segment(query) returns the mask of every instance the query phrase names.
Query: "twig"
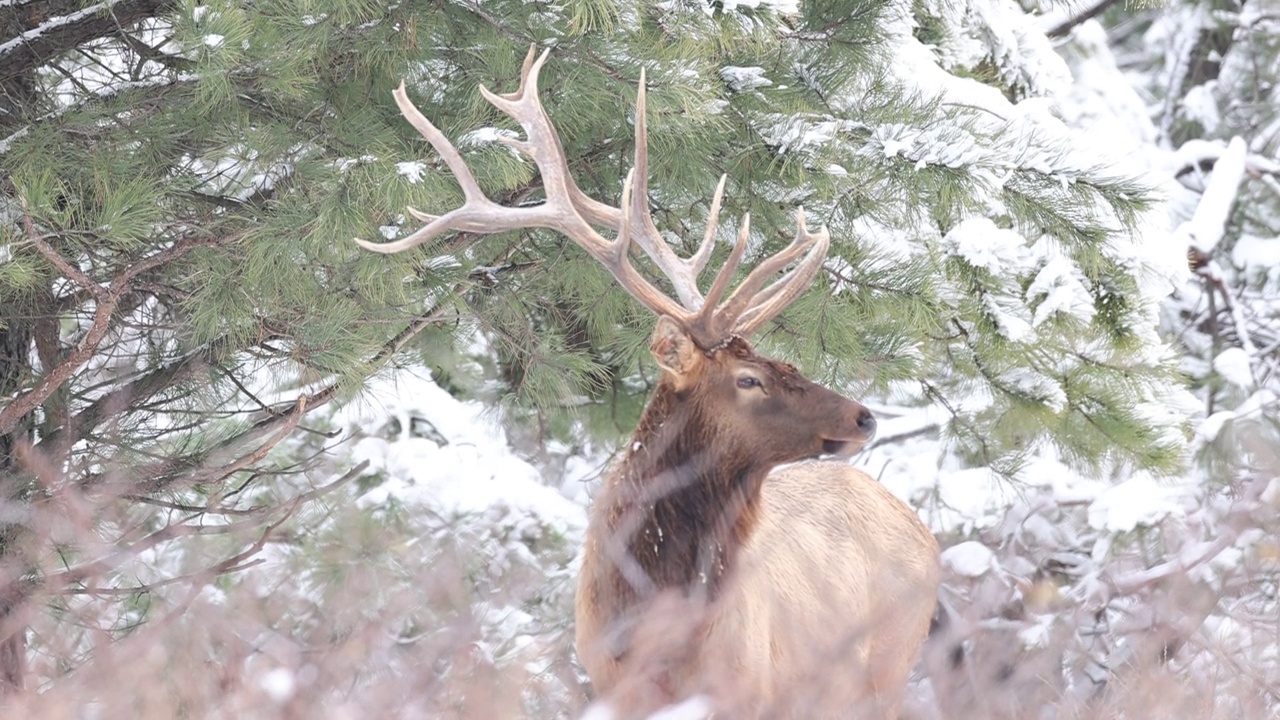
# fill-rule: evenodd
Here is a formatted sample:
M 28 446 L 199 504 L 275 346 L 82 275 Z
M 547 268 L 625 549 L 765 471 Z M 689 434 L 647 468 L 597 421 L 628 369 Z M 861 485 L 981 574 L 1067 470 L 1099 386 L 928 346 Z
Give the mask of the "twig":
M 51 235 L 41 235 L 36 233 L 33 222 L 30 216 L 23 216 L 23 223 L 29 241 L 43 257 L 56 267 L 65 275 L 96 298 L 101 298 L 107 293 L 107 289 L 94 282 L 80 270 L 68 262 L 50 245 L 44 240 L 57 236 Z
M 152 533 L 126 548 L 121 548 L 105 557 L 43 578 L 46 585 L 55 586 L 54 592 L 65 592 L 60 586 L 79 583 L 117 568 L 125 562 L 164 542 L 181 537 L 230 534 L 245 528 L 260 526 L 261 520 L 247 520 L 224 525 L 206 526 L 188 524 L 192 517 Z M 240 562 L 261 550 L 271 535 L 303 505 L 334 490 L 360 476 L 369 465 L 369 461 L 365 460 L 328 484 L 299 494 L 282 504 L 261 509 L 254 513 L 259 515 L 274 511 L 282 511 L 282 515 L 267 526 L 250 548 L 222 561 L 199 573 L 183 576 L 187 578 L 203 575 L 210 576 L 235 570 Z M 182 577 L 159 581 L 164 584 L 180 581 Z M 157 582 L 141 588 L 160 587 Z
M 1046 34 L 1051 38 L 1060 38 L 1065 36 L 1077 26 L 1102 14 L 1112 6 L 1117 4 L 1119 0 L 1102 0 L 1092 7 L 1062 22 L 1048 30 Z
M 1104 575 L 1103 580 L 1119 594 L 1129 594 L 1174 575 L 1185 573 L 1213 560 L 1220 553 L 1235 543 L 1241 531 L 1224 522 L 1218 535 L 1212 543 L 1190 560 L 1179 557 L 1147 569 L 1108 578 Z M 1271 480 L 1270 476 L 1264 473 L 1256 473 L 1230 511 L 1230 515 L 1236 518 L 1246 515 L 1253 510 Z
M 130 291 L 132 280 L 143 273 L 172 261 L 198 247 L 210 247 L 239 238 L 240 233 L 220 238 L 203 238 L 187 241 L 138 261 L 110 283 L 110 289 L 97 297 L 97 306 L 88 331 L 77 346 L 63 358 L 61 363 L 49 370 L 35 386 L 19 395 L 0 411 L 0 436 L 11 433 L 23 417 L 43 403 L 85 363 L 91 358 L 111 328 L 111 318 L 122 297 Z

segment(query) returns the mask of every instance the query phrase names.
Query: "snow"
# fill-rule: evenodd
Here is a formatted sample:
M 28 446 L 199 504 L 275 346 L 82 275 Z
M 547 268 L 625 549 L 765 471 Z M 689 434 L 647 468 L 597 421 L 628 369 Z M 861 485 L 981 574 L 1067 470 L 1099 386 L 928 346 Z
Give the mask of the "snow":
M 711 716 L 714 709 L 708 698 L 701 696 L 695 696 L 675 705 L 663 709 L 650 715 L 648 720 L 703 720 Z
M 785 15 L 793 15 L 799 13 L 799 0 L 727 0 L 714 4 L 709 0 L 695 0 L 691 4 L 698 4 L 703 14 L 711 18 L 718 9 L 728 14 L 737 11 L 741 8 L 754 10 L 763 7 Z M 664 10 L 669 9 L 675 2 L 662 2 L 657 5 Z
M 211 48 L 216 48 L 221 46 L 225 41 L 225 36 L 220 34 L 206 34 L 202 40 L 203 44 Z
M 1105 489 L 1089 507 L 1088 522 L 1091 527 L 1115 533 L 1131 532 L 1139 527 L 1149 527 L 1172 515 L 1182 514 L 1185 490 L 1163 486 L 1148 473 L 1138 473 L 1129 479 Z
M 999 295 L 992 293 L 986 293 L 982 298 L 985 309 L 996 323 L 1000 334 L 1011 342 L 1031 342 L 1034 338 L 1034 332 L 1031 318 L 1024 303 L 1018 298 L 1006 295 Z
M 406 161 L 404 162 L 397 162 L 395 166 L 397 174 L 405 178 L 411 184 L 417 184 L 421 179 L 426 170 L 426 164 L 421 161 Z
M 1247 279 L 1253 283 L 1275 285 L 1280 284 L 1280 237 L 1261 237 L 1250 234 L 1242 234 L 1236 241 L 1232 249 L 1231 256 L 1233 266 L 1241 271 Z
M 471 146 L 480 146 L 503 142 L 504 140 L 520 140 L 519 134 L 509 129 L 492 127 L 483 127 L 466 133 L 459 137 L 456 145 L 460 148 Z M 517 150 L 507 146 L 516 157 L 523 157 Z
M 296 689 L 296 682 L 293 671 L 287 668 L 280 667 L 271 670 L 263 674 L 259 679 L 259 685 L 270 698 L 278 703 L 283 703 L 293 697 Z
M 1011 489 L 998 475 L 987 467 L 966 469 L 943 474 L 938 479 L 937 491 L 941 507 L 938 516 L 931 525 L 937 530 L 971 529 L 994 526 L 1013 499 Z
M 699 695 L 687 699 L 679 703 L 661 709 L 648 715 L 646 720 L 704 720 L 712 716 L 714 708 L 709 699 L 704 696 Z M 617 716 L 607 703 L 601 702 L 591 704 L 581 716 L 580 720 L 614 720 Z
M 1244 140 L 1237 136 L 1232 139 L 1214 166 L 1213 173 L 1191 220 L 1177 228 L 1175 240 L 1185 240 L 1187 245 L 1207 255 L 1211 253 L 1221 239 L 1228 216 L 1235 201 L 1241 180 L 1244 174 L 1247 146 Z
M 42 19 L 37 26 L 20 34 L 10 41 L 0 44 L 0 58 L 44 35 L 59 28 L 79 22 L 88 17 L 108 11 L 122 0 L 104 0 L 104 1 L 81 9 L 67 15 L 50 17 Z
M 963 577 L 975 578 L 983 575 L 995 568 L 996 562 L 994 553 L 985 545 L 976 541 L 965 541 L 952 546 L 944 550 L 941 554 L 941 561 L 944 567 Z
M 1196 436 L 1200 441 L 1208 443 L 1216 440 L 1222 431 L 1223 427 L 1235 419 L 1236 415 L 1233 411 L 1218 411 L 1201 421 L 1196 430 Z
M 1000 376 L 1001 381 L 1016 390 L 1023 393 L 1029 397 L 1038 399 L 1056 413 L 1060 413 L 1066 408 L 1068 401 L 1067 395 L 1059 383 L 1055 380 L 1030 368 L 1024 368 L 1011 369 Z
M 335 412 L 334 422 L 364 435 L 353 448 L 352 461 L 370 460 L 367 476 L 382 475 L 386 478 L 359 498 L 361 506 L 378 506 L 393 498 L 413 506 L 427 507 L 447 515 L 483 514 L 490 509 L 512 510 L 574 534 L 585 528 L 586 515 L 582 506 L 542 483 L 538 470 L 512 452 L 501 429 L 500 418 L 480 401 L 459 401 L 431 381 L 428 372 L 420 368 L 397 372 L 393 380 L 375 380 L 366 397 Z M 425 421 L 443 441 L 407 436 L 416 421 Z M 389 417 L 397 418 L 402 434 L 390 439 L 376 436 Z
M 1172 153 L 1153 148 L 1157 134 L 1138 91 L 1123 81 L 1100 24 L 1086 21 L 1073 32 L 1072 46 L 1085 50 L 1063 62 L 1011 0 L 924 0 L 918 4 L 958 28 L 934 48 L 921 45 L 904 25 L 894 47 L 893 72 L 913 88 L 938 97 L 949 107 L 975 109 L 990 116 L 990 125 L 947 123 L 925 128 L 890 123 L 873 127 L 866 152 L 915 164 L 963 169 L 988 183 L 994 197 L 1012 167 L 1036 168 L 1069 185 L 1081 170 L 1040 149 L 1046 138 L 1090 145 L 1092 155 L 1148 164 L 1217 161 L 1193 216 L 1172 239 L 1161 207 L 1135 238 L 1116 237 L 1110 252 L 1127 260 L 1143 282 L 1139 302 L 1156 301 L 1187 272 L 1182 250 L 1187 242 L 1207 251 L 1218 245 L 1245 171 L 1275 172 L 1261 145 L 1250 154 L 1242 141 L 1191 140 Z M 586 484 L 578 481 L 600 475 L 603 461 L 586 453 L 568 457 L 562 490 L 545 485 L 536 467 L 510 447 L 497 412 L 477 401 L 459 401 L 435 384 L 424 368 L 412 367 L 375 380 L 363 401 L 333 411 L 335 420 L 354 435 L 353 460 L 370 460 L 361 507 L 404 502 L 422 515 L 479 516 L 476 526 L 501 513 L 560 528 L 576 540 L 585 525 Z M 935 531 L 951 537 L 997 526 L 1038 499 L 1087 513 L 1088 528 L 1075 527 L 1061 516 L 1029 511 L 1019 530 L 1037 535 L 1043 547 L 1070 544 L 1053 533 L 1082 533 L 1071 541 L 1101 557 L 1123 544 L 1112 536 L 1185 516 L 1198 499 L 1194 488 L 1139 473 L 1118 481 L 1105 472 L 1083 477 L 1045 448 L 1031 448 L 1017 485 L 982 467 L 961 467 L 943 431 L 950 417 L 937 406 L 911 407 L 881 423 L 881 436 L 912 435 L 877 447 L 857 459 L 897 495 L 912 503 Z M 981 215 L 964 219 L 939 240 L 941 249 L 996 280 L 980 299 L 1004 338 L 1030 344 L 1045 325 L 1064 318 L 1090 323 L 1095 307 L 1083 275 L 1049 238 L 1026 237 Z M 1181 414 L 1175 412 L 1184 390 L 1174 388 L 1135 409 L 1176 439 L 1181 426 L 1195 426 L 1197 442 L 1215 441 L 1230 423 L 1275 415 L 1276 395 L 1260 389 L 1238 406 L 1196 422 L 1204 403 Z M 773 115 L 764 136 L 782 152 L 800 152 L 837 140 L 857 126 L 831 117 Z M 1244 233 L 1231 248 L 1232 265 L 1260 283 L 1280 281 L 1280 238 Z M 993 569 L 1011 572 L 984 543 L 970 540 L 950 547 L 941 555 L 945 567 L 962 577 L 981 578 Z M 1058 380 L 1036 369 L 1022 367 L 1000 373 L 999 380 L 1061 412 L 1067 397 Z M 518 608 L 497 604 L 478 607 L 483 624 L 522 648 L 534 617 Z M 866 217 L 853 223 L 876 249 L 905 260 L 924 242 Z M 1211 368 L 1244 394 L 1257 387 L 1248 350 L 1230 346 L 1212 358 Z M 1015 104 L 994 87 L 946 73 L 947 68 L 976 66 L 989 52 L 1001 79 L 1024 98 Z M 1210 84 L 1185 93 L 1184 114 L 1208 128 L 1224 123 Z M 733 93 L 772 86 L 761 67 L 727 66 L 719 76 Z M 292 696 L 296 682 L 290 671 L 278 668 L 259 677 L 260 688 L 278 703 Z M 766 6 L 782 13 L 796 12 L 796 2 L 735 1 L 717 5 L 727 14 Z M 191 164 L 206 176 L 251 167 L 230 156 Z M 515 134 L 483 127 L 458 139 L 459 146 L 490 144 Z M 709 708 L 687 702 L 657 714 L 666 720 L 705 716 Z M 396 162 L 395 172 L 411 184 L 422 182 L 425 162 Z M 1153 363 L 1165 352 L 1149 327 L 1137 329 Z M 1047 619 L 1019 632 L 1022 641 L 1034 645 L 1049 634 Z M 962 413 L 980 409 L 991 400 L 979 391 L 957 400 Z M 1209 563 L 1216 572 L 1241 561 L 1243 553 L 1222 551 Z M 269 186 L 282 167 L 242 178 L 247 187 Z M 1011 145 L 992 149 L 981 134 L 998 128 Z M 1280 480 L 1271 481 L 1263 501 L 1280 506 Z M 427 263 L 437 269 L 459 267 L 458 258 L 444 255 Z M 1206 544 L 1187 543 L 1179 557 L 1195 556 Z M 192 10 L 193 21 L 217 14 L 200 5 Z M 218 48 L 226 38 L 205 34 L 203 43 Z M 1088 138 L 1069 132 L 1058 117 L 1074 128 L 1089 128 Z M 339 169 L 377 159 L 336 160 Z M 379 228 L 388 240 L 401 230 L 398 224 Z M 843 166 L 823 164 L 831 175 L 847 175 Z M 587 717 L 610 717 L 607 711 L 593 705 Z M 1 154 L 25 129 L 0 142 Z M 480 650 L 493 657 L 500 648 L 480 643 Z M 395 418 L 399 431 L 388 432 L 388 418 Z M 708 1 L 700 3 L 709 15 L 717 9 Z M 832 256 L 830 268 L 846 261 Z M 1019 283 L 999 284 L 1016 275 Z
M 1250 356 L 1242 348 L 1232 347 L 1224 349 L 1213 359 L 1213 369 L 1228 382 L 1242 389 L 1251 389 L 1255 384 Z
M 1259 498 L 1264 502 L 1280 510 L 1280 477 L 1272 479 Z
M 1026 297 L 1031 300 L 1043 294 L 1044 298 L 1036 307 L 1032 321 L 1032 327 L 1037 327 L 1054 316 L 1061 314 L 1075 318 L 1087 324 L 1094 318 L 1095 308 L 1092 296 L 1083 284 L 1083 275 L 1069 259 L 1060 255 L 1050 259 L 1040 271 L 1026 291 Z
M 764 76 L 764 68 L 755 66 L 747 67 L 726 66 L 720 70 L 720 75 L 730 89 L 735 92 L 742 92 L 773 85 L 772 81 Z
M 1000 273 L 1006 265 L 1019 263 L 1028 253 L 1025 239 L 1014 231 L 998 227 L 993 221 L 985 217 L 971 217 L 960 222 L 943 237 L 944 247 L 952 254 L 962 258 L 974 267 L 984 269 L 994 274 Z
M 1221 123 L 1221 116 L 1213 93 L 1216 85 L 1216 80 L 1188 89 L 1182 100 L 1182 107 L 1185 117 L 1189 120 L 1200 123 L 1207 135 L 1215 132 Z
M 1109 45 L 1105 29 L 1094 19 L 1078 25 L 1072 33 L 1072 42 L 1062 47 L 1074 81 L 1063 97 L 1058 108 L 1066 125 L 1077 128 L 1089 127 L 1091 141 L 1107 144 L 1107 152 L 1116 157 L 1147 154 L 1156 141 L 1157 131 L 1149 116 L 1143 99 L 1131 84 L 1115 81 L 1122 74 Z

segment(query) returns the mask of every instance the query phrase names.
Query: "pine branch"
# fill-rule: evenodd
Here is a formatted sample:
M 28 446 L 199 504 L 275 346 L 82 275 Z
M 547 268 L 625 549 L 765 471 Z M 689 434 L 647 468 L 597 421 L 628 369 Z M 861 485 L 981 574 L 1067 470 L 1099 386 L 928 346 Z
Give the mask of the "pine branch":
M 87 437 L 104 422 L 122 413 L 137 409 L 156 395 L 190 378 L 206 365 L 236 350 L 235 345 L 229 338 L 224 337 L 184 356 L 179 360 L 154 370 L 141 378 L 100 397 L 76 413 L 60 428 L 44 436 L 34 447 L 46 454 L 60 457 L 71 446 Z M 282 337 L 275 333 L 260 339 L 261 342 Z
M 48 370 L 42 379 L 32 388 L 20 394 L 0 411 L 0 435 L 5 435 L 13 431 L 21 419 L 41 405 L 96 353 L 99 345 L 114 325 L 113 316 L 121 299 L 132 291 L 132 280 L 143 274 L 173 261 L 200 247 L 215 247 L 239 238 L 241 234 L 232 234 L 221 238 L 200 238 L 183 241 L 168 249 L 156 253 L 135 263 L 111 281 L 110 289 L 97 294 L 97 306 L 88 329 L 78 345 L 64 357 L 58 365 Z M 29 237 L 35 242 L 36 238 L 29 224 Z M 76 282 L 90 282 L 86 276 Z
M 56 1 L 22 3 L 20 8 L 28 16 L 41 16 L 44 22 L 7 38 L 0 38 L 0 84 L 22 75 L 89 41 L 115 34 L 122 27 L 132 26 L 142 20 L 170 11 L 179 5 L 175 0 L 104 0 L 92 6 L 63 15 L 47 14 L 50 10 L 55 13 L 64 10 L 64 3 Z M 15 28 L 21 26 L 0 24 L 0 27 Z

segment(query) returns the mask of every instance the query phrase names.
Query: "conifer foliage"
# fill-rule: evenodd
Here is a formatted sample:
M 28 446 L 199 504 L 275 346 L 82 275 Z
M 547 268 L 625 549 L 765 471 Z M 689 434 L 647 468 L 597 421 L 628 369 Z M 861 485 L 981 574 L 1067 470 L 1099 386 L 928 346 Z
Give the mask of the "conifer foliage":
M 1069 44 L 1054 47 L 1046 19 L 1010 0 L 516 1 L 512 0 L 0 1 L 0 686 L 54 686 L 122 642 L 181 619 L 195 605 L 213 614 L 178 663 L 190 673 L 211 659 L 235 675 L 268 644 L 240 647 L 228 613 L 262 613 L 263 635 L 288 639 L 294 670 L 313 652 L 325 687 L 350 687 L 344 701 L 413 677 L 425 712 L 565 716 L 584 702 L 564 640 L 580 512 L 561 495 L 428 512 L 381 484 L 410 472 L 424 489 L 446 486 L 370 450 L 392 437 L 453 452 L 479 438 L 413 414 L 451 406 L 439 388 L 501 408 L 512 438 L 544 469 L 624 437 L 652 376 L 645 349 L 653 320 L 574 244 L 550 231 L 450 236 L 401 256 L 363 252 L 351 238 L 396 240 L 417 228 L 405 207 L 441 214 L 463 200 L 449 169 L 398 113 L 390 92 L 404 79 L 411 99 L 459 148 L 489 197 L 511 206 L 540 200 L 536 167 L 497 139 L 522 132 L 475 91 L 514 89 L 527 47 L 551 48 L 541 94 L 580 187 L 615 206 L 631 161 L 636 83 L 647 75 L 652 217 L 680 255 L 697 247 L 719 176 L 729 178 L 714 265 L 732 248 L 737 217 L 752 214 L 746 266 L 790 242 L 797 207 L 832 233 L 831 257 L 808 293 L 759 335 L 758 345 L 845 393 L 874 400 L 884 429 L 869 461 L 932 522 L 963 584 L 950 602 L 958 621 L 977 623 L 1003 602 L 1030 608 L 1041 638 L 1078 637 L 1086 615 L 1126 611 L 1099 591 L 1114 557 L 1131 570 L 1154 545 L 1138 535 L 1170 512 L 1127 524 L 1053 490 L 1053 477 L 1098 499 L 1112 483 L 1182 472 L 1196 400 L 1181 385 L 1189 374 L 1223 427 L 1263 406 L 1279 335 L 1263 329 L 1276 274 L 1248 260 L 1221 271 L 1220 255 L 1275 235 L 1274 214 L 1233 213 L 1224 243 L 1197 240 L 1211 269 L 1187 286 L 1181 247 L 1170 253 L 1158 176 L 1088 136 L 1080 69 L 1110 50 L 1097 22 L 1068 22 Z M 1222 49 L 1178 56 L 1192 16 L 1205 44 L 1226 43 L 1220 13 L 1189 3 L 1132 15 L 1161 41 L 1135 50 L 1167 93 L 1158 140 L 1183 146 L 1186 176 L 1241 154 L 1259 208 L 1275 205 L 1275 103 L 1223 101 L 1274 91 L 1275 61 L 1243 84 L 1206 77 L 1206 57 L 1244 64 Z M 400 366 L 430 366 L 435 384 L 403 383 L 431 403 L 398 398 L 384 423 L 351 410 Z M 253 690 L 279 702 L 322 702 L 262 664 Z M 968 514 L 950 494 L 960 479 L 999 498 Z M 176 696 L 199 715 L 209 700 L 190 690 L 156 690 L 153 708 Z M 1069 657 L 1110 670 L 1110 651 L 1074 643 Z M 417 654 L 398 666 L 394 648 L 361 634 L 374 626 Z M 1079 682 L 1079 668 L 1054 667 L 1047 688 Z M 476 695 L 475 673 L 518 690 Z M 498 474 L 531 472 L 505 454 Z M 1053 586 L 1053 601 L 1034 605 L 1032 590 Z M 1225 435 L 1201 436 L 1206 457 Z M 1241 133 L 1250 147 L 1213 142 Z

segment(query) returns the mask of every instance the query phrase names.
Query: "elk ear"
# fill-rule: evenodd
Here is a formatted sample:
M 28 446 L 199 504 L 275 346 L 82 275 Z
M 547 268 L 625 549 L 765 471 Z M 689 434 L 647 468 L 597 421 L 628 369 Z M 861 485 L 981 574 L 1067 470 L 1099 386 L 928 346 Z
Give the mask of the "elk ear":
M 705 357 L 691 337 L 676 321 L 667 316 L 661 316 L 651 338 L 650 349 L 655 360 L 663 370 L 671 374 L 676 381 L 677 387 L 682 388 L 690 384 L 696 372 Z

